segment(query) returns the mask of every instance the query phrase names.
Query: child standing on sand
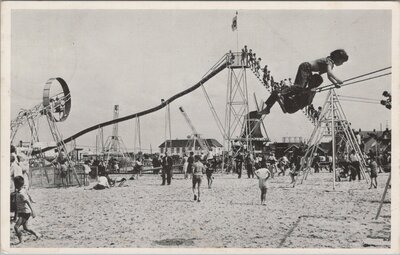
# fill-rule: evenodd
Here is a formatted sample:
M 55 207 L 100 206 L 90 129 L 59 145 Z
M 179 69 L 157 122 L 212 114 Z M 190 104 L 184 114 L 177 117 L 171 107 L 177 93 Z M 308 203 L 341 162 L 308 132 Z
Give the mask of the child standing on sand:
M 259 187 L 261 191 L 261 204 L 265 206 L 266 204 L 266 203 L 267 183 L 266 185 L 267 181 L 270 177 L 271 175 L 270 171 L 266 168 L 261 168 L 257 170 L 256 169 L 255 174 L 259 181 Z
M 194 197 L 194 200 L 200 202 L 200 187 L 203 175 L 205 171 L 205 167 L 200 161 L 200 156 L 198 155 L 196 155 L 194 159 L 193 169 L 192 184 L 192 189 Z M 197 183 L 197 191 L 198 189 L 197 196 L 195 192 L 196 186 Z
M 377 188 L 377 173 L 378 165 L 375 158 L 375 155 L 372 155 L 369 163 L 370 173 L 371 183 L 369 189 L 373 188 L 371 187 Z
M 14 183 L 16 190 L 16 211 L 17 219 L 15 224 L 14 229 L 19 240 L 19 243 L 22 243 L 22 233 L 18 230 L 22 224 L 24 230 L 34 235 L 38 239 L 39 237 L 34 231 L 28 228 L 28 221 L 31 215 L 35 219 L 35 214 L 31 205 L 28 193 L 23 187 L 24 185 L 24 178 L 21 176 L 19 176 L 14 178 Z

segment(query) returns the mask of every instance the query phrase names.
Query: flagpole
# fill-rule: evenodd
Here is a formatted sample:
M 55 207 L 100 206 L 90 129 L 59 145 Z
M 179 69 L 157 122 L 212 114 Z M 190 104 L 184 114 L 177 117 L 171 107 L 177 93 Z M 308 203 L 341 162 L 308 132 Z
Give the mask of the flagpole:
M 239 43 L 238 36 L 238 27 L 236 24 L 237 38 L 237 52 L 239 52 L 239 46 L 238 48 Z M 237 17 L 238 13 L 236 10 L 236 23 L 237 21 Z

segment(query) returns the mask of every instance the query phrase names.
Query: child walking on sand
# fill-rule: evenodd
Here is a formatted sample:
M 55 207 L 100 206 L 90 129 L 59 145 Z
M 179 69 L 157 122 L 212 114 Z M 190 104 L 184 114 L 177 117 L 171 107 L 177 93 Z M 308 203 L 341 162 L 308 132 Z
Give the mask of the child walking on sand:
M 259 187 L 261 191 L 261 204 L 265 206 L 266 204 L 266 203 L 267 183 L 266 185 L 267 181 L 270 177 L 271 175 L 270 171 L 266 168 L 261 168 L 257 170 L 256 169 L 255 174 L 259 181 Z
M 24 183 L 24 179 L 22 176 L 18 176 L 14 179 L 14 183 L 16 190 L 16 213 L 17 217 L 16 222 L 14 229 L 19 240 L 19 243 L 22 243 L 22 234 L 19 229 L 22 224 L 24 230 L 34 235 L 38 239 L 39 237 L 34 231 L 28 228 L 28 221 L 31 215 L 35 219 L 35 214 L 31 205 L 28 193 L 24 188 L 23 190 Z
M 192 189 L 194 197 L 194 200 L 200 202 L 200 187 L 203 175 L 205 171 L 205 167 L 200 161 L 200 156 L 198 155 L 196 155 L 194 159 L 193 169 L 192 184 Z M 196 186 L 197 184 L 197 191 L 198 189 L 197 196 L 195 192 Z

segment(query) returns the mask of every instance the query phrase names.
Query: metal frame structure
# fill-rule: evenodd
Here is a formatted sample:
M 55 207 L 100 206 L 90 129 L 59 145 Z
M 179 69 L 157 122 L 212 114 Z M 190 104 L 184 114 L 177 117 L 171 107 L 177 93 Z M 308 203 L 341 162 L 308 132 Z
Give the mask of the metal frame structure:
M 66 120 L 69 115 L 71 108 L 71 96 L 70 91 L 67 84 L 63 79 L 58 77 L 59 78 L 52 78 L 47 81 L 43 93 L 43 114 L 45 114 L 53 138 L 56 143 L 56 146 L 59 152 L 65 151 L 68 164 L 68 168 L 71 169 L 74 176 L 79 186 L 81 186 L 76 170 L 67 149 L 60 132 L 56 124 L 57 122 L 61 122 Z M 61 85 L 63 92 L 55 97 L 51 95 L 51 86 L 57 81 Z M 68 185 L 72 183 L 70 180 L 70 171 L 67 171 L 67 176 L 66 180 Z
M 352 131 L 349 123 L 334 89 L 331 89 L 328 94 L 326 99 L 323 105 L 321 113 L 313 131 L 307 143 L 307 149 L 303 158 L 303 163 L 300 169 L 304 173 L 301 180 L 301 185 L 305 179 L 306 180 L 311 168 L 315 152 L 323 138 L 330 137 L 332 140 L 332 152 L 333 184 L 333 188 L 335 191 L 336 171 L 336 150 L 337 148 L 336 139 L 339 133 L 342 141 L 346 142 L 346 147 L 355 150 L 357 158 L 359 159 L 361 172 L 367 183 L 368 183 L 368 176 L 366 173 L 366 162 L 363 156 L 363 154 L 357 142 L 357 139 Z M 296 182 L 292 185 L 295 186 L 297 179 L 296 177 Z
M 103 148 L 103 154 L 105 157 L 106 162 L 108 162 L 110 158 L 110 155 L 117 155 L 118 158 L 121 155 L 122 158 L 130 158 L 126 156 L 127 154 L 127 149 L 125 145 L 121 136 L 119 136 L 118 131 L 118 123 L 114 123 L 113 126 L 112 135 L 108 137 Z M 119 105 L 114 105 L 113 116 L 114 120 L 119 118 Z
M 249 98 L 247 82 L 247 69 L 251 67 L 247 61 L 241 61 L 241 52 L 232 53 L 233 59 L 232 63 L 228 68 L 228 75 L 226 99 L 225 120 L 225 127 L 224 146 L 229 153 L 232 149 L 232 143 L 238 141 L 242 143 L 247 150 L 251 153 L 254 151 L 253 144 L 254 141 L 268 141 L 269 139 L 252 138 L 251 135 L 256 127 L 257 128 L 262 124 L 266 133 L 265 127 L 263 124 L 263 118 L 257 119 L 252 119 L 249 117 Z M 253 128 L 250 124 L 254 122 L 258 123 Z M 242 133 L 245 137 L 240 137 Z M 231 156 L 234 156 L 233 152 Z

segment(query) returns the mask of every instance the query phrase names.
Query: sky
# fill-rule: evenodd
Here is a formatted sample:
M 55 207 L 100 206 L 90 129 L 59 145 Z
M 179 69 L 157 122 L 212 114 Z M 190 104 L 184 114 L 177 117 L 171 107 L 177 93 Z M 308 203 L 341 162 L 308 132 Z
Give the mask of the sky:
M 11 21 L 11 119 L 15 118 L 21 108 L 31 108 L 42 101 L 43 88 L 48 78 L 61 77 L 66 81 L 71 91 L 72 101 L 72 110 L 67 120 L 57 124 L 64 139 L 86 128 L 113 119 L 113 105 L 119 105 L 120 117 L 128 115 L 159 105 L 162 98 L 166 99 L 196 84 L 222 56 L 230 50 L 237 51 L 246 45 L 262 58 L 261 65 L 267 64 L 275 80 L 294 78 L 300 63 L 327 56 L 335 49 L 344 48 L 349 56 L 349 61 L 334 69 L 334 73 L 343 80 L 390 66 L 392 53 L 391 11 L 384 10 L 238 10 L 238 31 L 232 32 L 231 25 L 235 10 L 41 10 L 27 10 L 12 10 Z M 197 130 L 204 137 L 223 141 L 201 88 L 170 104 L 172 133 L 172 138 L 184 139 L 192 132 L 177 108 L 183 107 Z M 307 139 L 311 134 L 313 126 L 301 112 L 293 114 L 283 114 L 277 104 L 264 120 L 268 135 L 272 141 L 280 142 L 284 136 L 300 136 Z M 380 123 L 384 128 L 391 125 L 390 111 L 381 105 L 342 101 L 342 106 L 353 128 L 365 130 L 380 129 Z M 151 147 L 154 152 L 165 139 L 165 109 L 141 118 L 141 150 L 147 152 Z M 340 95 L 369 98 L 380 100 L 383 90 L 391 91 L 391 76 L 380 78 L 345 87 L 336 91 Z M 225 119 L 228 70 L 224 70 L 204 85 L 221 120 Z M 248 70 L 247 75 L 250 109 L 255 109 L 253 92 L 259 100 L 266 100 L 270 94 Z M 128 148 L 134 150 L 135 120 L 119 123 L 119 134 Z M 76 140 L 78 146 L 94 150 L 97 132 L 92 132 Z M 42 142 L 52 141 L 46 120 L 42 117 L 39 122 L 39 137 Z M 22 127 L 15 140 L 30 141 L 30 136 L 28 127 Z M 315 95 L 314 106 L 322 105 L 326 97 L 326 92 Z M 104 139 L 111 135 L 112 125 L 104 129 Z M 324 84 L 329 84 L 328 78 L 324 75 Z

